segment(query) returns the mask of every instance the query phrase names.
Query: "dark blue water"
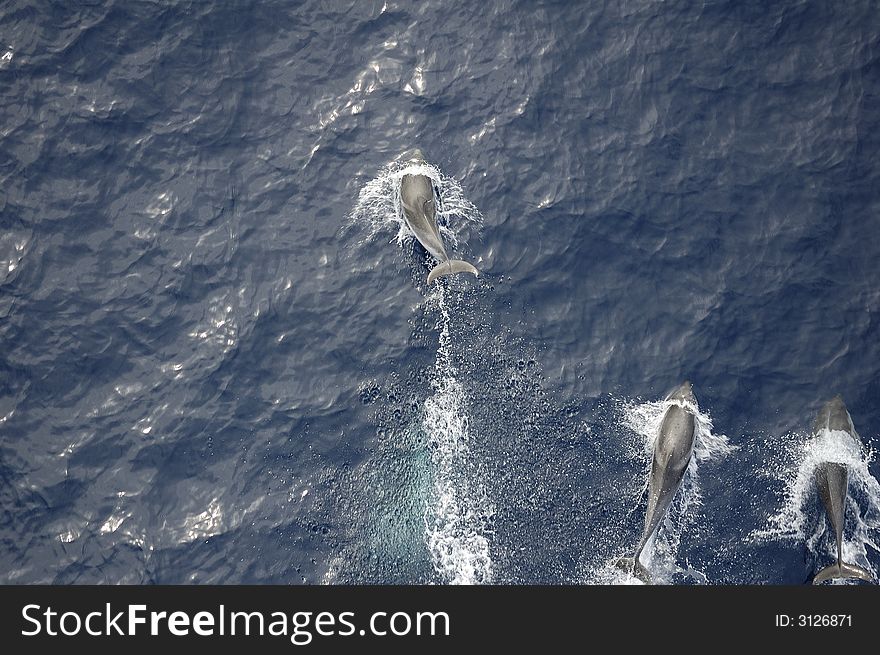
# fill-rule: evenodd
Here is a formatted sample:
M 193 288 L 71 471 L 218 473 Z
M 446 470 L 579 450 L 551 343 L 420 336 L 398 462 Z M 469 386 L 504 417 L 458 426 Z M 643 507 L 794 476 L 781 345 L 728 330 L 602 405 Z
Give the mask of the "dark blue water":
M 698 500 L 668 527 L 677 583 L 801 583 L 832 556 L 828 539 L 809 545 L 815 526 L 792 538 L 756 538 L 785 507 L 813 417 L 824 399 L 841 392 L 867 450 L 880 436 L 880 170 L 880 16 L 872 2 L 401 3 L 377 2 L 132 3 L 9 2 L 0 7 L 0 577 L 5 583 L 591 582 L 607 562 L 631 549 L 641 529 L 645 459 L 630 417 L 686 377 L 729 452 L 700 462 Z M 398 222 L 357 214 L 359 197 L 399 154 L 417 145 L 482 215 L 482 224 L 449 218 L 458 248 L 483 274 L 447 279 L 439 291 L 426 289 L 427 257 L 411 240 L 397 244 Z M 869 452 L 848 529 L 872 569 L 879 569 L 877 512 L 869 483 L 880 471 Z M 794 513 L 815 524 L 822 516 L 813 496 Z

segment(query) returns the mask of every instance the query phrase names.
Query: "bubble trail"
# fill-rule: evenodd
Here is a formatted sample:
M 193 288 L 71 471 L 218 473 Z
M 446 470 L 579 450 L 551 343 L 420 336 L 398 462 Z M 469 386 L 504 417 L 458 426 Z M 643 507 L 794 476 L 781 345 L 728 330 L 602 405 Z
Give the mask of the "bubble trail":
M 462 386 L 452 360 L 453 348 L 449 327 L 451 319 L 444 286 L 436 286 L 427 300 L 439 311 L 438 327 L 440 334 L 438 351 L 432 378 L 433 395 L 425 401 L 423 426 L 428 436 L 433 468 L 433 482 L 432 499 L 425 516 L 426 541 L 435 569 L 443 581 L 450 584 L 484 584 L 492 581 L 492 563 L 488 538 L 494 511 L 479 480 L 472 474 L 473 468 L 468 460 L 470 433 Z

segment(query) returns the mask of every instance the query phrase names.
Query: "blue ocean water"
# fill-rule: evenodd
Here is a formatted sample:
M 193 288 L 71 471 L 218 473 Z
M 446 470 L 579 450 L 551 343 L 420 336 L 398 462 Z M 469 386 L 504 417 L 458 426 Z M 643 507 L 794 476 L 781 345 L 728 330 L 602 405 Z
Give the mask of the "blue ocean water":
M 654 552 L 667 582 L 801 584 L 834 555 L 808 469 L 821 448 L 808 437 L 821 402 L 841 392 L 864 445 L 847 456 L 853 469 L 846 553 L 880 570 L 880 469 L 873 453 L 880 435 L 880 277 L 880 176 L 876 162 L 880 121 L 880 16 L 872 2 L 376 2 L 7 2 L 0 13 L 0 583 L 616 583 L 608 562 L 632 549 L 641 531 L 645 470 L 664 394 L 684 378 L 692 380 L 701 411 L 699 458 Z M 439 181 L 447 238 L 482 271 L 427 288 L 428 256 L 402 231 L 394 207 L 397 156 L 414 147 L 423 149 Z

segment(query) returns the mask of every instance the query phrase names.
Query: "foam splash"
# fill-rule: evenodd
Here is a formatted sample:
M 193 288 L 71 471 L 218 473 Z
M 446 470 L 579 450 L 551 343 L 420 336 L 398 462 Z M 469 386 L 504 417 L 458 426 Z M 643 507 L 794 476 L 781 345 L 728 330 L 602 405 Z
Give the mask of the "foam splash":
M 836 555 L 836 537 L 825 517 L 825 511 L 819 499 L 815 479 L 816 468 L 822 463 L 834 462 L 846 465 L 848 469 L 848 494 L 842 548 L 843 561 L 867 568 L 876 578 L 877 573 L 868 560 L 868 547 L 880 553 L 880 484 L 870 473 L 869 468 L 873 459 L 873 451 L 864 449 L 860 438 L 845 431 L 824 429 L 807 440 L 796 437 L 787 440 L 783 461 L 768 472 L 779 478 L 785 486 L 783 505 L 778 512 L 770 516 L 764 529 L 756 530 L 749 536 L 755 540 L 787 540 L 805 542 L 808 550 L 821 566 L 829 563 Z M 836 584 L 845 584 L 843 580 L 835 580 Z
M 713 431 L 713 425 L 711 417 L 692 404 L 676 400 L 664 400 L 644 403 L 632 402 L 625 403 L 623 407 L 623 421 L 626 426 L 642 438 L 636 442 L 642 446 L 642 452 L 647 457 L 649 469 L 655 443 L 666 411 L 673 405 L 677 405 L 693 413 L 695 420 L 695 432 L 694 455 L 688 470 L 696 473 L 699 464 L 730 453 L 735 448 L 729 444 L 728 437 L 722 434 L 716 435 Z
M 463 391 L 451 360 L 452 346 L 449 328 L 450 317 L 444 287 L 436 286 L 427 300 L 439 312 L 438 326 L 440 339 L 432 383 L 434 394 L 425 401 L 423 425 L 429 440 L 433 470 L 433 489 L 425 518 L 426 542 L 435 570 L 444 582 L 450 584 L 484 584 L 492 581 L 492 563 L 487 535 L 491 529 L 491 521 L 494 511 L 479 480 L 469 473 L 469 426 L 463 400 Z
M 698 469 L 706 462 L 725 456 L 735 449 L 724 434 L 715 434 L 711 417 L 692 404 L 676 400 L 663 400 L 643 403 L 635 401 L 624 402 L 621 410 L 622 422 L 636 437 L 630 444 L 630 456 L 642 462 L 644 467 L 644 484 L 641 489 L 641 496 L 647 492 L 654 447 L 666 411 L 673 405 L 678 405 L 693 413 L 695 420 L 695 435 L 694 452 L 682 482 L 663 521 L 646 545 L 641 555 L 641 561 L 651 573 L 653 583 L 672 584 L 674 576 L 683 576 L 701 584 L 707 584 L 706 575 L 688 566 L 682 568 L 677 563 L 677 554 L 682 534 L 694 519 L 702 500 Z M 642 584 L 635 577 L 615 566 L 616 557 L 601 566 L 593 575 L 593 581 L 599 584 Z M 632 556 L 632 545 L 619 556 Z
M 391 240 L 402 246 L 408 244 L 413 237 L 405 222 L 400 202 L 400 181 L 405 174 L 424 175 L 430 178 L 438 192 L 437 223 L 444 241 L 454 250 L 458 245 L 458 236 L 451 226 L 456 223 L 459 228 L 469 224 L 478 227 L 482 224 L 482 214 L 465 196 L 463 189 L 458 181 L 441 173 L 438 168 L 430 164 L 396 161 L 385 166 L 376 178 L 370 181 L 361 189 L 356 204 L 349 217 L 348 227 L 356 227 L 363 236 L 361 243 L 372 241 L 380 233 L 391 231 L 396 235 Z

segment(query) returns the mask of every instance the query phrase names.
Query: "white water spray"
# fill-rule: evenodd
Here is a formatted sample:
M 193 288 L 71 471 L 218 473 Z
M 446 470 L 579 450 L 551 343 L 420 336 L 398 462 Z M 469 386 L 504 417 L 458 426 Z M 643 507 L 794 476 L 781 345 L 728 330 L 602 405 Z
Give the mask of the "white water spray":
M 429 440 L 433 470 L 432 498 L 425 516 L 426 542 L 435 569 L 443 581 L 450 584 L 482 584 L 492 582 L 492 563 L 488 538 L 494 511 L 478 478 L 472 474 L 473 468 L 468 460 L 470 434 L 462 387 L 452 360 L 452 343 L 449 328 L 450 318 L 445 288 L 436 286 L 427 300 L 439 313 L 437 327 L 440 333 L 438 352 L 432 378 L 433 395 L 425 401 L 423 425 Z
M 437 210 L 437 223 L 444 241 L 454 250 L 458 245 L 458 238 L 453 226 L 459 229 L 468 225 L 479 227 L 482 222 L 482 216 L 477 208 L 466 198 L 459 182 L 453 178 L 445 176 L 434 166 L 426 163 L 392 162 L 384 167 L 378 176 L 363 187 L 349 219 L 349 227 L 356 227 L 363 236 L 360 243 L 372 241 L 378 234 L 391 228 L 396 235 L 391 239 L 401 245 L 406 244 L 414 237 L 404 221 L 400 200 L 400 183 L 403 176 L 409 174 L 415 175 L 420 174 L 429 177 L 439 192 L 439 204 Z

